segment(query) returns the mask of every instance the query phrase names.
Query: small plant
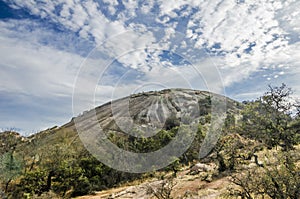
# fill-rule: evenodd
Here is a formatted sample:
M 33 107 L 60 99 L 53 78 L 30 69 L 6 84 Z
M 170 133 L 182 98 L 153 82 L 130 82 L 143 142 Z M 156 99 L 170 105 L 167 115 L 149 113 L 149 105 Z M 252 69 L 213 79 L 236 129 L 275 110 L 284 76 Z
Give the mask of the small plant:
M 171 178 L 164 179 L 161 184 L 158 185 L 158 187 L 154 187 L 149 185 L 148 190 L 148 194 L 152 194 L 158 199 L 172 199 L 171 194 L 173 190 L 176 185 L 176 182 L 174 181 L 174 177 L 169 177 Z

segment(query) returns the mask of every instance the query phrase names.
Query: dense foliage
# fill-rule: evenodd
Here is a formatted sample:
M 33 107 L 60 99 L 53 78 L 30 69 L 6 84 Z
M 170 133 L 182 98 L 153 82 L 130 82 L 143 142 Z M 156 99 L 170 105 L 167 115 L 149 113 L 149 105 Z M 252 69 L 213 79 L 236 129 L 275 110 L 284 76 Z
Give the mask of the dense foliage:
M 270 148 L 276 146 L 280 146 L 284 150 L 288 150 L 292 149 L 295 144 L 299 141 L 298 138 L 299 134 L 297 124 L 299 125 L 299 113 L 295 111 L 299 108 L 299 104 L 291 97 L 292 91 L 283 83 L 281 87 L 269 87 L 269 91 L 265 93 L 262 97 L 255 101 L 246 103 L 245 107 L 242 112 L 242 119 L 240 127 L 240 133 L 247 137 L 261 141 L 265 144 Z

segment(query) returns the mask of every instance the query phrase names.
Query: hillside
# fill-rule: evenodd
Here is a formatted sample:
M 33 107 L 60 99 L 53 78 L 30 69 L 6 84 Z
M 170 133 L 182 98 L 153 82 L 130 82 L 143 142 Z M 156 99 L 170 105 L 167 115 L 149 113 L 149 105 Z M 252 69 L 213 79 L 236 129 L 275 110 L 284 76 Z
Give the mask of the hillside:
M 118 133 L 123 135 L 150 137 L 155 135 L 161 130 L 169 130 L 185 122 L 195 121 L 205 123 L 205 117 L 213 111 L 218 112 L 211 109 L 212 104 L 221 103 L 219 112 L 235 113 L 240 108 L 241 104 L 235 101 L 220 95 L 213 94 L 206 91 L 201 91 L 185 89 L 168 89 L 160 91 L 154 91 L 136 94 L 104 104 L 89 111 L 85 111 L 81 114 L 60 127 L 56 126 L 22 139 L 19 134 L 15 140 L 20 140 L 16 146 L 16 152 L 22 152 L 27 151 L 28 155 L 35 151 L 44 150 L 48 147 L 58 144 L 74 145 L 82 150 L 82 141 L 85 137 L 80 133 L 84 132 L 91 131 L 93 133 L 86 138 L 91 139 L 93 135 L 97 135 L 102 132 L 109 133 Z M 9 141 L 6 138 L 1 140 L 3 145 L 7 145 Z M 190 116 L 189 121 L 184 121 L 184 114 Z M 1 137 L 6 137 L 4 133 Z M 138 133 L 141 135 L 134 135 Z
M 2 172 L 0 194 L 13 198 L 68 198 L 96 192 L 96 196 L 85 196 L 81 198 L 214 198 L 219 197 L 229 191 L 229 195 L 244 194 L 239 188 L 234 188 L 232 193 L 227 189 L 232 183 L 232 179 L 239 179 L 239 175 L 246 175 L 245 171 L 258 169 L 262 175 L 269 170 L 274 163 L 266 165 L 260 161 L 272 152 L 277 158 L 274 162 L 281 160 L 282 153 L 289 158 L 292 153 L 291 163 L 299 162 L 299 146 L 295 152 L 293 147 L 286 149 L 287 144 L 298 144 L 297 138 L 292 136 L 290 140 L 285 139 L 275 143 L 271 142 L 276 135 L 265 136 L 264 132 L 256 133 L 266 121 L 279 121 L 274 116 L 275 110 L 270 109 L 271 118 L 261 108 L 257 108 L 258 102 L 242 104 L 223 96 L 203 91 L 184 89 L 168 89 L 160 91 L 154 91 L 136 94 L 104 104 L 91 110 L 86 111 L 60 127 L 53 127 L 28 137 L 23 137 L 14 132 L 5 132 L 0 134 L 0 147 L 1 151 L 0 168 Z M 277 114 L 287 126 L 280 126 L 297 136 L 299 124 L 298 119 L 294 119 L 285 114 Z M 287 175 L 298 175 L 298 167 L 289 167 Z M 279 148 L 283 148 L 285 152 L 281 152 Z

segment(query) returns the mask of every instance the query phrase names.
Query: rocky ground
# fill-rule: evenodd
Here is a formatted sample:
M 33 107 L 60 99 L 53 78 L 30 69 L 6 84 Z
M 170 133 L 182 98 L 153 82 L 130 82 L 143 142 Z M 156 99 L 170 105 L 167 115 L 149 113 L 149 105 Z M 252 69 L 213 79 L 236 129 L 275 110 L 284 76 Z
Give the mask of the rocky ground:
M 199 198 L 208 199 L 217 198 L 226 191 L 226 187 L 229 183 L 228 177 L 222 177 L 215 179 L 211 179 L 216 171 L 214 165 L 197 164 L 201 166 L 198 168 L 196 164 L 192 167 L 187 167 L 178 173 L 176 177 L 172 178 L 172 174 L 166 174 L 165 181 L 158 178 L 150 179 L 143 182 L 135 182 L 130 185 L 125 185 L 119 188 L 110 189 L 105 191 L 97 192 L 93 195 L 79 197 L 76 199 L 95 199 L 104 198 L 111 199 L 115 198 L 122 199 L 133 199 L 137 198 L 142 199 L 148 199 L 157 198 L 154 196 L 154 192 L 161 193 L 164 191 L 171 191 L 171 197 L 176 199 L 187 198 Z

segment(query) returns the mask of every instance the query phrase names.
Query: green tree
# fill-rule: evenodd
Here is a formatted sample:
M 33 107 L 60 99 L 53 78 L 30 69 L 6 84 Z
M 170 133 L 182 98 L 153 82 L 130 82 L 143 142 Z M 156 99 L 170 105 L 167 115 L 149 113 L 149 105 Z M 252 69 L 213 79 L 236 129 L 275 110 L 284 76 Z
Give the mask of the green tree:
M 269 90 L 260 98 L 256 101 L 247 103 L 242 113 L 242 119 L 240 127 L 240 133 L 251 138 L 262 141 L 269 147 L 281 146 L 284 151 L 289 150 L 293 148 L 293 145 L 297 143 L 297 133 L 294 128 L 291 128 L 291 123 L 292 125 L 294 119 L 292 114 L 294 109 L 298 107 L 297 103 L 293 102 L 292 95 L 291 97 L 292 92 L 291 88 L 288 88 L 284 83 L 279 87 L 275 87 L 269 86 Z
M 5 193 L 6 191 L 7 193 L 10 182 L 19 176 L 22 172 L 22 162 L 16 157 L 15 156 L 13 151 L 6 153 L 0 157 L 0 177 L 3 182 L 4 182 L 5 186 Z
M 214 150 L 216 153 L 216 160 L 218 161 L 219 169 L 218 167 L 219 172 L 222 172 L 228 170 L 232 171 L 235 170 L 238 165 L 244 163 L 249 160 L 254 156 L 257 151 L 259 151 L 260 147 L 258 144 L 253 142 L 249 139 L 243 137 L 238 134 L 234 133 L 230 133 L 230 134 L 222 136 L 218 141 L 218 142 Z
M 27 172 L 21 177 L 20 182 L 18 185 L 18 187 L 17 191 L 15 191 L 14 195 L 20 196 L 24 194 L 28 194 L 32 195 L 35 194 L 40 195 L 44 192 L 46 192 L 46 187 L 47 185 L 45 180 L 47 176 L 47 173 L 44 171 L 37 169 L 36 170 Z

